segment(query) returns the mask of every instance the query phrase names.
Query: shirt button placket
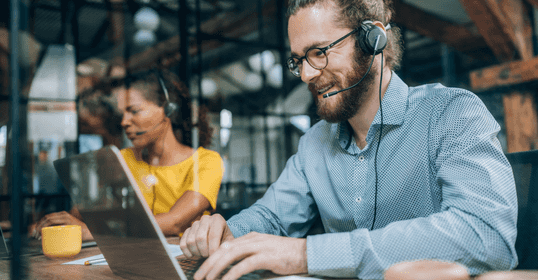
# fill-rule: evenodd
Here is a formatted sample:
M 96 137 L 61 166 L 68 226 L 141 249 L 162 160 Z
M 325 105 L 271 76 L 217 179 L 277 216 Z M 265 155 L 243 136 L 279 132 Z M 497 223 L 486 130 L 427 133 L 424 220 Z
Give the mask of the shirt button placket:
M 355 201 L 357 204 L 361 202 L 362 200 L 361 196 L 357 196 L 355 199 Z M 358 158 L 359 162 L 362 163 L 364 162 L 364 158 L 365 159 L 363 155 L 360 155 Z M 362 165 L 361 168 L 364 168 Z
M 362 188 L 357 188 L 354 196 L 353 201 L 355 212 L 355 216 L 354 218 L 356 226 L 359 227 L 362 223 L 362 219 L 360 214 L 363 209 L 362 200 Z M 354 183 L 364 186 L 365 182 L 365 170 L 366 166 L 364 161 L 365 159 L 364 155 L 359 155 L 356 159 L 356 176 L 359 180 Z

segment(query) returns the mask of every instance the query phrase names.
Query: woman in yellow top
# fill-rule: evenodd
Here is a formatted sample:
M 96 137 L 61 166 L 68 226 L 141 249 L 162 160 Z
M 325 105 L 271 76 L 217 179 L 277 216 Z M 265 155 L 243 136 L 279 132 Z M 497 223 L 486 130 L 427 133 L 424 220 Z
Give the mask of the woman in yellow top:
M 204 214 L 215 209 L 218 192 L 223 174 L 223 163 L 218 153 L 202 148 L 210 144 L 211 130 L 207 122 L 205 110 L 200 110 L 197 124 L 200 147 L 195 150 L 191 147 L 193 142 L 190 100 L 186 87 L 169 73 L 165 79 L 155 72 L 129 77 L 125 80 L 125 86 L 115 86 L 112 93 L 117 99 L 117 107 L 123 115 L 121 125 L 134 146 L 121 150 L 122 155 L 127 163 L 160 227 L 165 235 L 178 235 Z M 80 224 L 83 230 L 83 240 L 93 239 L 85 224 L 74 216 L 78 216 L 75 210 L 70 213 L 62 212 L 48 214 L 36 224 L 34 236 L 39 237 L 41 228 L 46 226 L 68 224 Z M 182 104 L 174 109 L 170 103 Z

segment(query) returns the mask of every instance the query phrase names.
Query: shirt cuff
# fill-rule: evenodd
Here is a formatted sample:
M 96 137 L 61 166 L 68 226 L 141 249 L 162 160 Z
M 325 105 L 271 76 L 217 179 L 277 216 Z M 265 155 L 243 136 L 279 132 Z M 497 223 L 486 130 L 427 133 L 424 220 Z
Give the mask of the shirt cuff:
M 232 221 L 227 221 L 228 228 L 229 228 L 235 239 L 246 234 L 250 232 L 245 226 L 241 226 L 241 224 L 237 224 Z
M 358 265 L 354 263 L 354 259 L 352 252 L 351 237 L 349 232 L 344 232 L 342 233 L 333 233 L 307 236 L 307 259 L 308 273 L 314 275 L 319 275 L 333 277 L 339 277 L 354 278 L 358 276 L 356 270 Z

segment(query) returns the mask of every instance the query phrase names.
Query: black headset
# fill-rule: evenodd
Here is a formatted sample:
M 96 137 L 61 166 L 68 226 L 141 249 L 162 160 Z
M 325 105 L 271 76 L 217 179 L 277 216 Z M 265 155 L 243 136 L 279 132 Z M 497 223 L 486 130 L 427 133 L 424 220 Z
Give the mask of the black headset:
M 366 53 L 371 55 L 375 55 L 381 53 L 387 45 L 387 36 L 385 31 L 380 27 L 376 25 L 371 21 L 367 20 L 362 22 L 359 30 L 358 37 L 359 44 L 362 50 Z M 390 24 L 387 24 L 386 29 L 391 29 Z M 376 40 L 378 39 L 377 46 L 376 48 Z
M 374 163 L 375 177 L 374 209 L 373 220 L 370 230 L 374 229 L 376 220 L 377 212 L 378 180 L 377 161 L 377 156 L 383 132 L 383 109 L 381 99 L 381 89 L 383 77 L 383 51 L 387 44 L 387 36 L 385 30 L 369 21 L 363 21 L 361 24 L 358 36 L 359 45 L 363 51 L 367 54 L 374 56 L 377 54 L 381 53 L 382 57 L 381 62 L 381 72 L 379 89 L 380 115 L 381 119 L 380 126 L 380 133 L 376 147 Z M 384 28 L 387 30 L 391 29 L 390 23 Z M 373 57 L 372 58 L 372 64 L 373 62 Z
M 158 74 L 159 85 L 160 83 L 161 88 L 164 93 L 166 98 L 166 102 L 163 106 L 165 115 L 169 118 L 172 115 L 179 110 L 179 107 L 177 103 L 171 102 L 170 101 L 168 91 L 165 85 L 164 81 L 160 72 Z

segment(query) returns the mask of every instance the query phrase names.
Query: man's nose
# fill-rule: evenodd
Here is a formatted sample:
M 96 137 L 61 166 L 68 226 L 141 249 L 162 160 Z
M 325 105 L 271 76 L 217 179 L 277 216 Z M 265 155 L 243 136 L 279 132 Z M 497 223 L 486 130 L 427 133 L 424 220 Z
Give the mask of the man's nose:
M 309 83 L 314 79 L 321 75 L 321 70 L 316 69 L 311 66 L 308 62 L 305 61 L 302 63 L 301 76 L 302 81 L 308 84 Z

